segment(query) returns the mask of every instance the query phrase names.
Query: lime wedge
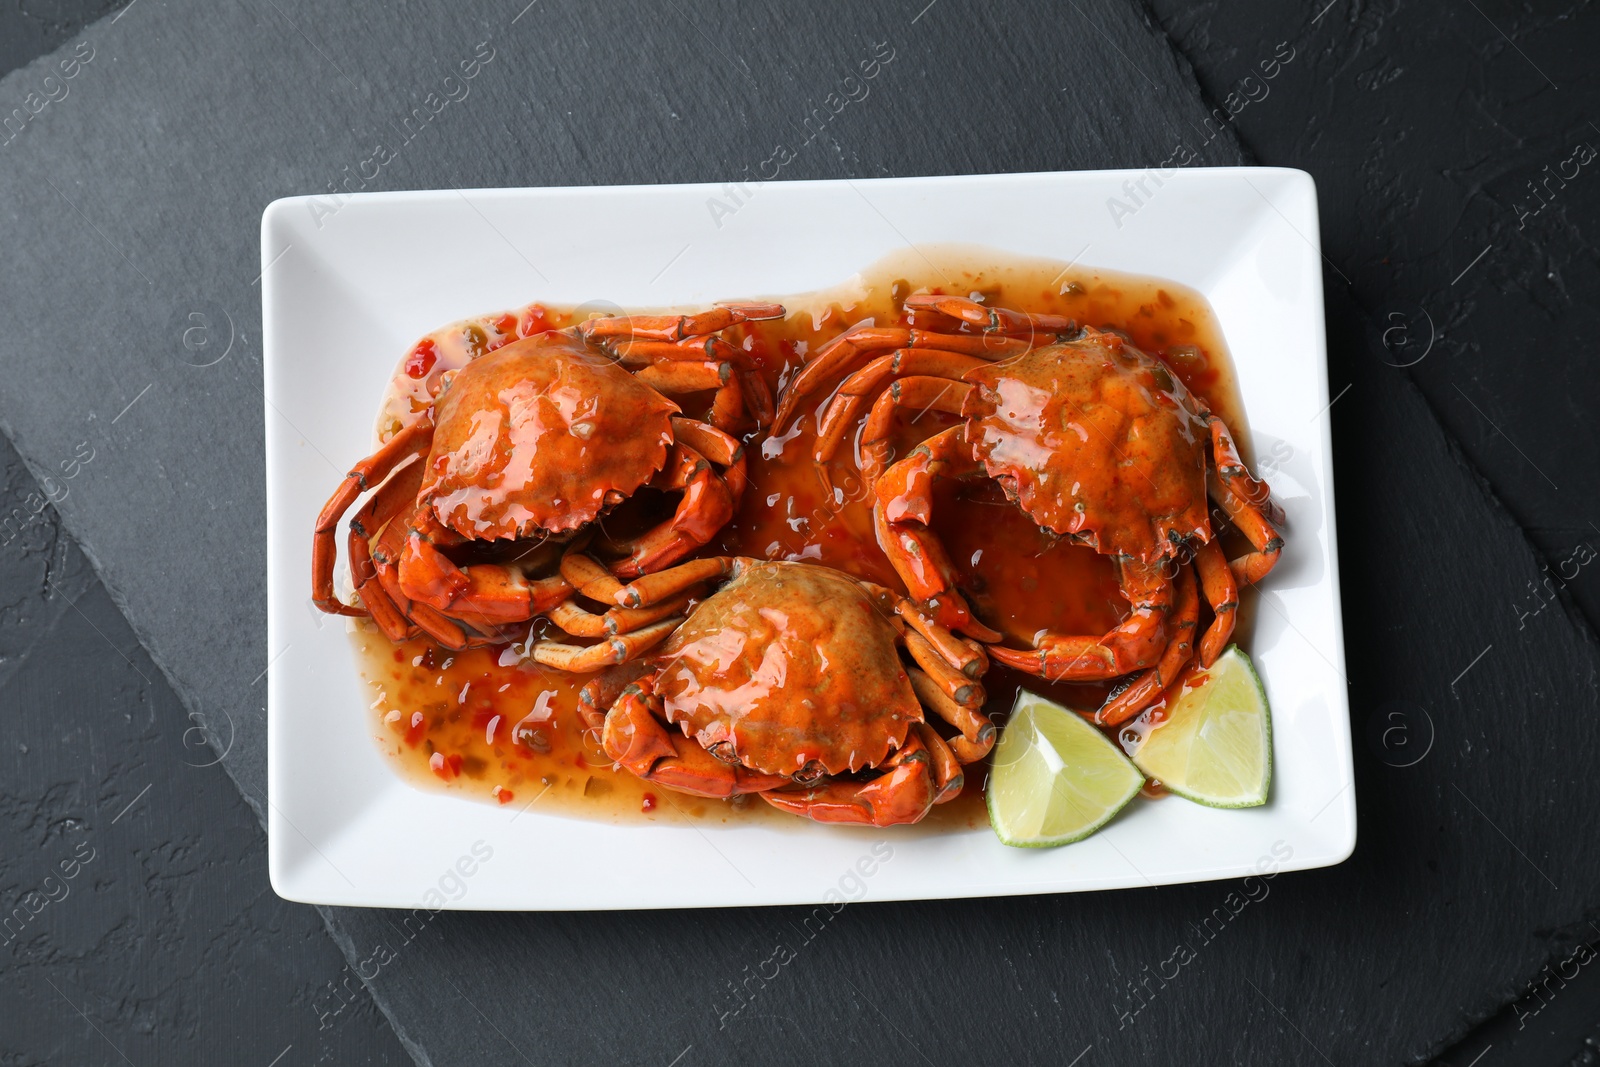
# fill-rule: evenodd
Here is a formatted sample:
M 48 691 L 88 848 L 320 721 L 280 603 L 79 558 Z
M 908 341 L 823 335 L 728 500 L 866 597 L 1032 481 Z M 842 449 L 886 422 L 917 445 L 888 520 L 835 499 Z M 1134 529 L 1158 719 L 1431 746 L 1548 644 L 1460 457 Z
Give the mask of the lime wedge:
M 986 800 L 992 827 L 1004 844 L 1020 847 L 1055 847 L 1081 840 L 1102 827 L 1140 791 L 1144 778 L 1103 733 L 1067 708 L 1022 690 L 994 749 Z
M 1267 800 L 1271 774 L 1270 715 L 1265 693 L 1248 656 L 1231 645 L 1208 670 L 1189 679 L 1167 710 L 1167 719 L 1152 727 L 1131 758 L 1140 769 L 1175 794 L 1204 805 L 1222 808 L 1239 808 L 1261 805 Z

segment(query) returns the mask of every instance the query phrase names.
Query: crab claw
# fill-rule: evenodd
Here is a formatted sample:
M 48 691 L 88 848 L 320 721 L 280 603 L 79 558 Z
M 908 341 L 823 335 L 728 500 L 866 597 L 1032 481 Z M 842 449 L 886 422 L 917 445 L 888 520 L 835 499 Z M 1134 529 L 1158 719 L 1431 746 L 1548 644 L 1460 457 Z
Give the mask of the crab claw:
M 691 739 L 669 731 L 657 717 L 661 705 L 646 677 L 628 687 L 606 717 L 601 740 L 607 755 L 634 775 L 676 791 L 713 798 L 726 798 L 737 794 L 768 790 L 791 784 L 788 778 L 751 771 L 743 766 L 721 762 Z
M 811 787 L 762 793 L 763 799 L 779 809 L 820 822 L 867 824 L 881 827 L 919 822 L 936 803 L 959 792 L 963 779 L 958 762 L 932 730 L 918 724 L 899 751 L 884 764 L 888 772 L 865 782 L 834 778 Z

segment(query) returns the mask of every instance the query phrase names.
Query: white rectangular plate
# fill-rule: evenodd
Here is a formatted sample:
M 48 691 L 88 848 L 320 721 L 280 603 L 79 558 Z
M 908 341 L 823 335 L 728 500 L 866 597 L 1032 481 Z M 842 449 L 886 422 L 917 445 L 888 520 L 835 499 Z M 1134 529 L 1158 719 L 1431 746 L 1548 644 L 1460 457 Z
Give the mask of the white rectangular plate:
M 1184 882 L 1331 865 L 1349 856 L 1355 841 L 1355 803 L 1338 584 L 1318 223 L 1314 184 L 1306 173 L 1271 168 L 1148 172 L 1093 172 L 762 184 L 733 192 L 714 186 L 514 189 L 292 198 L 271 203 L 262 221 L 269 569 L 269 839 L 271 884 L 286 899 L 340 905 L 548 910 L 757 905 L 1081 891 Z M 1264 588 L 1251 648 L 1273 706 L 1275 771 L 1270 803 L 1244 811 L 1213 810 L 1177 799 L 1134 805 L 1088 841 L 1055 850 L 1010 850 L 985 829 L 944 833 L 827 827 L 615 825 L 506 809 L 409 787 L 384 760 L 372 738 L 369 700 L 343 621 L 319 615 L 308 601 L 312 519 L 349 464 L 369 451 L 376 404 L 400 354 L 423 332 L 469 315 L 541 301 L 574 305 L 602 298 L 629 307 L 700 304 L 733 297 L 797 294 L 834 285 L 889 253 L 932 242 L 960 242 L 1178 280 L 1209 298 L 1230 345 L 1262 470 L 1288 515 L 1286 552 Z

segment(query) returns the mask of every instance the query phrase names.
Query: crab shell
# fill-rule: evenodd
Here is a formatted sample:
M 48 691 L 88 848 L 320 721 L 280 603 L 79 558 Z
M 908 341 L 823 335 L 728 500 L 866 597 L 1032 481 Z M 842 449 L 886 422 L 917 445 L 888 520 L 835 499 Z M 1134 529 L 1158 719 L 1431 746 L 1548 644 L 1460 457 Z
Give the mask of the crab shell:
M 654 683 L 667 720 L 714 754 L 766 774 L 795 775 L 814 762 L 831 775 L 875 766 L 903 744 L 912 724 L 923 721 L 923 711 L 897 653 L 898 632 L 870 593 L 850 575 L 816 565 L 772 562 L 753 564 L 699 606 L 666 643 L 656 659 L 663 664 Z
M 1206 483 L 1206 426 L 1198 414 L 1201 407 L 1166 365 L 1126 343 L 1119 335 L 1089 330 L 1080 340 L 1030 350 L 1018 357 L 971 370 L 963 378 L 974 385 L 961 412 L 969 420 L 968 438 L 989 476 L 1042 528 L 1093 547 L 1102 554 L 1134 557 L 1147 564 L 1175 554 L 1184 539 L 1210 540 Z
M 434 438 L 418 500 L 430 506 L 440 523 L 466 538 L 488 540 L 570 531 L 594 520 L 606 506 L 610 491 L 628 497 L 661 470 L 674 439 L 670 419 L 680 408 L 604 355 L 590 351 L 581 340 L 564 333 L 546 333 L 515 342 L 474 360 L 458 371 L 436 402 Z

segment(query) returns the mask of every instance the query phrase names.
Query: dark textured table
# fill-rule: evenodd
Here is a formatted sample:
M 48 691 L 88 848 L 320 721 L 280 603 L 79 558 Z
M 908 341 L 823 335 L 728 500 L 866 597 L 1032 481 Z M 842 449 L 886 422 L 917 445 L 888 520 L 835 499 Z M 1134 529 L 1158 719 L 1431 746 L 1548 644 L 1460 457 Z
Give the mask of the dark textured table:
M 1176 4 L 975 5 L 954 0 L 830 8 L 668 4 L 637 10 L 516 2 L 326 10 L 275 0 L 262 7 L 140 1 L 118 9 L 83 2 L 0 13 L 0 178 L 0 253 L 10 270 L 0 313 L 0 469 L 0 922 L 0 1063 L 418 1063 L 823 1061 L 1333 1063 L 1563 1064 L 1580 1055 L 1600 1014 L 1596 753 L 1600 519 L 1596 506 L 1595 216 L 1594 16 L 1483 6 Z M 492 39 L 497 66 L 369 188 L 694 180 L 737 178 L 751 150 L 795 123 L 862 41 L 893 41 L 897 59 L 873 99 L 843 115 L 784 178 L 1150 165 L 1181 139 L 1204 161 L 1301 166 L 1319 181 L 1343 577 L 1362 840 L 1342 868 L 1283 876 L 1176 980 L 1149 976 L 1228 889 L 1224 884 L 1021 900 L 850 907 L 729 1026 L 717 1009 L 799 919 L 790 909 L 648 915 L 441 915 L 412 941 L 384 913 L 287 905 L 267 888 L 260 825 L 261 499 L 256 220 L 272 196 L 322 191 L 419 101 L 457 52 Z M 197 369 L 178 341 L 187 314 L 222 310 L 239 335 L 232 359 Z M 401 948 L 376 974 L 359 963 L 392 942 Z

